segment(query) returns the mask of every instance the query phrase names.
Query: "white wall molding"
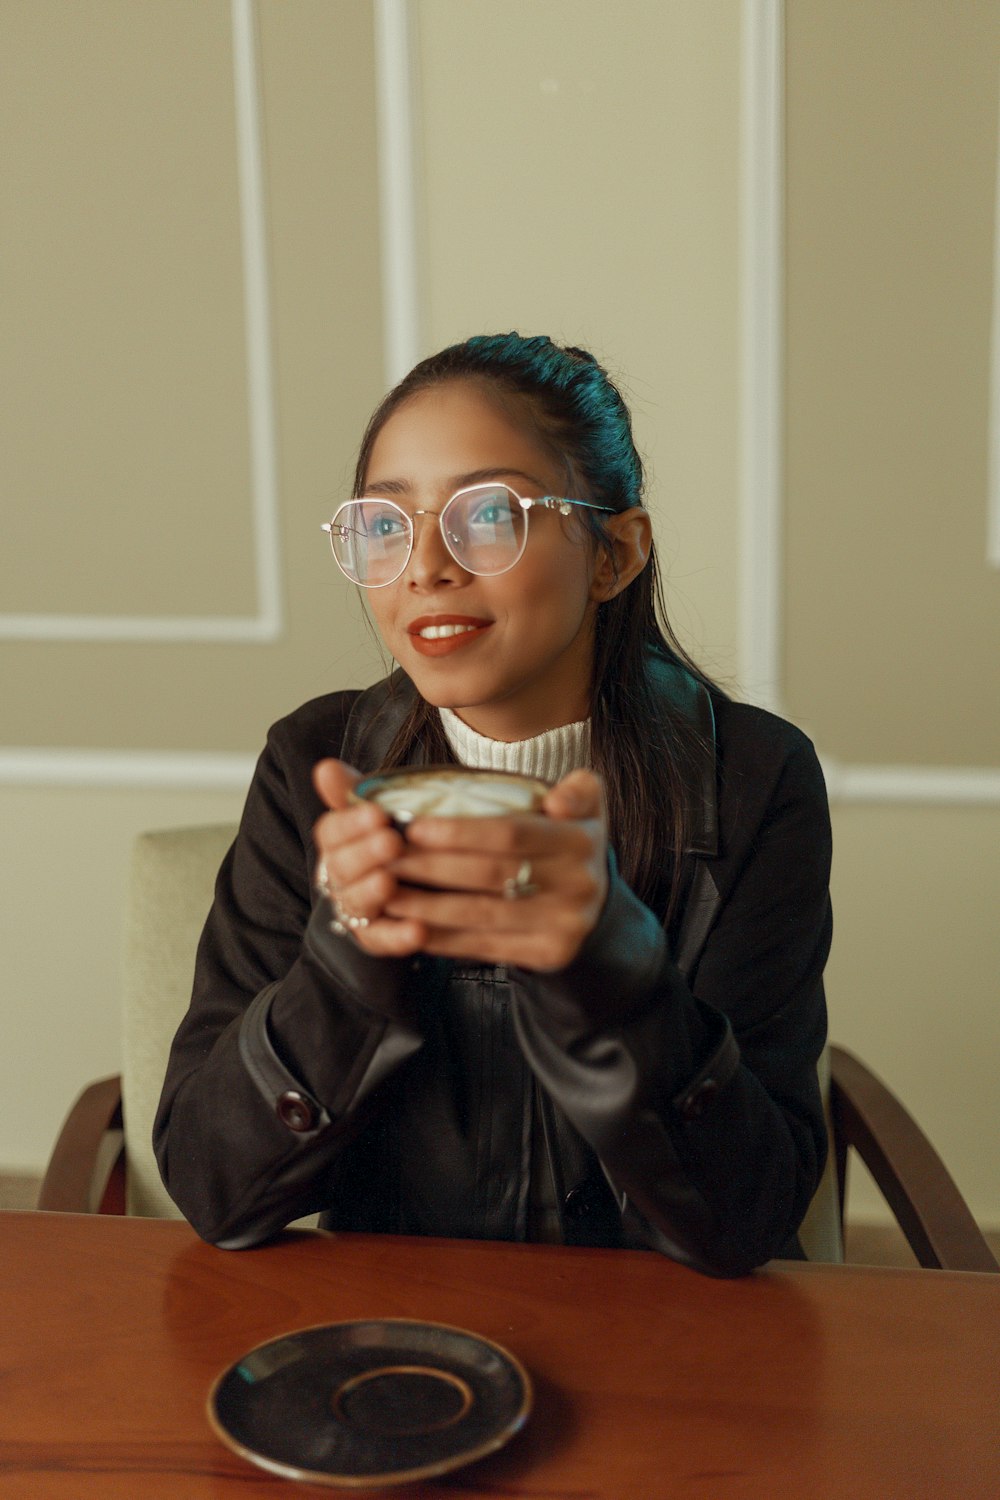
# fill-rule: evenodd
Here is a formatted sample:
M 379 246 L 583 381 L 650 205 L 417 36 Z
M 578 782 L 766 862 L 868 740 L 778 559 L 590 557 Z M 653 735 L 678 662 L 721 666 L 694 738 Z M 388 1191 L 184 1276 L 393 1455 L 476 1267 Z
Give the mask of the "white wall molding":
M 1000 96 L 998 97 L 997 167 L 994 210 L 993 287 L 990 362 L 988 483 L 987 510 L 987 559 L 990 565 L 1000 568 Z
M 253 634 L 248 639 L 278 639 L 282 633 L 281 540 L 276 408 L 274 392 L 266 197 L 255 0 L 231 0 L 234 78 L 242 239 L 249 420 L 257 600 L 257 623 L 266 633 L 263 637 Z
M 740 607 L 740 679 L 748 699 L 783 713 L 781 684 L 783 448 L 784 154 L 784 0 L 742 0 L 741 274 Z M 833 801 L 973 805 L 1000 804 L 1000 768 L 855 765 L 830 759 L 819 751 Z M 1000 565 L 1000 188 L 998 184 L 997 277 L 994 306 L 991 504 L 991 543 Z
M 752 700 L 780 713 L 781 643 L 783 335 L 784 256 L 783 83 L 784 57 L 783 8 L 780 0 L 744 0 L 742 20 L 742 58 L 740 191 L 741 413 L 740 417 L 739 674 L 743 689 Z
M 830 801 L 837 802 L 944 804 L 958 806 L 979 806 L 1000 803 L 1000 770 L 971 767 L 935 767 L 843 764 L 821 755 Z
M 231 790 L 245 794 L 253 773 L 255 757 L 237 753 L 209 752 L 121 751 L 86 749 L 55 749 L 47 748 L 0 749 L 0 785 L 122 789 L 126 788 L 205 790 Z
M 0 639 L 23 641 L 152 642 L 196 643 L 219 642 L 255 643 L 279 639 L 283 626 L 275 403 L 273 387 L 267 236 L 260 98 L 257 60 L 255 0 L 231 0 L 231 14 L 246 343 L 248 413 L 251 453 L 251 523 L 254 547 L 257 606 L 254 616 L 129 616 L 65 615 L 50 613 L 0 615 Z
M 384 366 L 387 389 L 393 387 L 422 356 L 418 192 L 418 75 L 414 17 L 409 0 L 375 0 L 375 46 Z

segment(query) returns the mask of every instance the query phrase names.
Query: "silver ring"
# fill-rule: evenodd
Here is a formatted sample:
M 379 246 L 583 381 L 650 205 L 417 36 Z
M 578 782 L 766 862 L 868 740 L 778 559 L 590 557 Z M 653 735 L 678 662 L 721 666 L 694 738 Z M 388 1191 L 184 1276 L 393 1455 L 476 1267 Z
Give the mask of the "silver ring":
M 539 888 L 532 880 L 532 862 L 526 858 L 520 865 L 515 875 L 506 879 L 503 883 L 501 890 L 502 896 L 508 900 L 518 900 L 536 894 Z
M 331 900 L 332 914 L 329 924 L 331 932 L 339 936 L 347 936 L 370 925 L 370 919 L 366 917 L 347 913 L 336 900 Z
M 370 926 L 370 918 L 347 913 L 340 904 L 330 883 L 325 860 L 321 860 L 317 866 L 315 874 L 315 885 L 319 894 L 331 904 L 332 915 L 329 925 L 330 929 L 335 935 L 342 936 Z
M 348 929 L 353 932 L 370 926 L 370 918 L 346 913 L 338 904 L 334 902 L 334 911 L 336 919 Z

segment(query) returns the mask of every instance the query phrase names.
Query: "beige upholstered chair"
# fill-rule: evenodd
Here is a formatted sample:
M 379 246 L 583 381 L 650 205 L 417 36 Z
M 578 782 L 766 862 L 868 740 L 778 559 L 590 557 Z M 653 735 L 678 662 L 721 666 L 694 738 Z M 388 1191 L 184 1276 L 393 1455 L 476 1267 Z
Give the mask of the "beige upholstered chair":
M 123 1074 L 88 1086 L 73 1108 L 56 1144 L 38 1203 L 42 1209 L 82 1212 L 98 1210 L 155 1217 L 180 1217 L 160 1182 L 149 1139 L 172 1036 L 188 1002 L 197 941 L 212 897 L 215 874 L 236 829 L 221 824 L 141 834 L 135 845 L 127 910 L 123 1005 Z M 996 1272 L 998 1265 L 942 1163 L 911 1117 L 882 1083 L 851 1055 L 832 1045 L 821 1059 L 820 1079 L 826 1101 L 832 1148 L 824 1177 L 801 1231 L 803 1246 L 810 1259 L 835 1262 L 843 1259 L 842 1223 L 848 1147 L 856 1148 L 886 1197 L 921 1265 Z
M 122 1109 L 125 1127 L 126 1212 L 143 1217 L 180 1217 L 179 1212 L 163 1187 L 152 1150 L 151 1133 L 173 1035 L 189 1003 L 196 947 L 212 899 L 215 876 L 236 831 L 232 825 L 215 825 L 143 834 L 136 842 L 133 856 L 124 964 Z
M 80 1212 L 98 1209 L 147 1217 L 181 1218 L 161 1182 L 152 1149 L 151 1132 L 173 1034 L 188 1005 L 197 943 L 211 902 L 216 872 L 236 832 L 234 825 L 210 825 L 143 833 L 134 845 L 126 905 L 122 1008 L 122 1075 L 91 1084 L 76 1103 L 57 1142 L 42 1188 L 39 1207 Z M 106 1176 L 108 1140 L 121 1149 L 113 1172 Z

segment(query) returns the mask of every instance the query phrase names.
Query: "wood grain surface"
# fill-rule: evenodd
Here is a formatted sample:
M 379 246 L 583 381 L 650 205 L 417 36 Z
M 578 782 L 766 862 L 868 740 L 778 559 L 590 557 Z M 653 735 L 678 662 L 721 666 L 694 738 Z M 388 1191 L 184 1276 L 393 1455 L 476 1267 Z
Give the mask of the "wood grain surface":
M 42 1213 L 0 1214 L 5 1316 L 0 1321 L 0 1493 L 12 1500 L 115 1500 L 276 1496 L 290 1485 L 246 1464 L 214 1438 L 204 1413 L 213 1378 L 252 1346 L 296 1328 L 355 1318 L 404 1317 L 455 1324 L 500 1342 L 528 1368 L 536 1390 L 533 1416 L 506 1449 L 439 1481 L 382 1493 L 551 1500 L 703 1500 L 949 1497 L 992 1500 L 999 1491 L 997 1376 L 1000 1276 L 781 1264 L 740 1282 L 709 1280 L 653 1254 L 296 1232 L 263 1249 L 233 1253 L 210 1248 L 183 1223 Z M 298 1493 L 332 1494 L 331 1489 L 302 1485 Z

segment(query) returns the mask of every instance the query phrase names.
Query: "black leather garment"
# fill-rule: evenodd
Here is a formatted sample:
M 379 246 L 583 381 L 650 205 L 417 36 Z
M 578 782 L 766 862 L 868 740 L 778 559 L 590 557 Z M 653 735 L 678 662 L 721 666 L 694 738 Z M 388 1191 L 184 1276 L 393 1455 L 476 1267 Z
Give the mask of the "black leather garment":
M 332 753 L 364 769 L 376 768 L 414 689 L 401 674 L 371 690 L 316 699 L 273 727 L 255 775 L 237 839 L 224 864 L 200 948 L 191 1007 L 175 1038 L 153 1137 L 161 1172 L 176 1203 L 205 1238 L 232 1249 L 256 1244 L 301 1215 L 318 1211 L 329 1228 L 506 1239 L 530 1239 L 545 1223 L 569 1243 L 648 1246 L 710 1274 L 739 1275 L 775 1256 L 798 1254 L 795 1233 L 822 1172 L 826 1139 L 815 1068 L 826 1035 L 822 972 L 830 941 L 828 812 L 821 773 L 809 740 L 772 714 L 708 693 L 677 665 L 660 663 L 663 697 L 696 717 L 710 746 L 696 798 L 699 828 L 688 855 L 684 909 L 668 933 L 612 869 L 608 899 L 597 926 L 572 964 L 557 974 L 371 957 L 329 928 L 329 907 L 312 893 L 312 824 L 322 810 L 309 781 L 314 761 Z

